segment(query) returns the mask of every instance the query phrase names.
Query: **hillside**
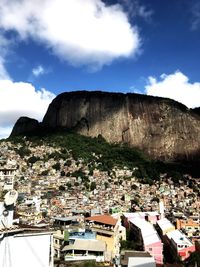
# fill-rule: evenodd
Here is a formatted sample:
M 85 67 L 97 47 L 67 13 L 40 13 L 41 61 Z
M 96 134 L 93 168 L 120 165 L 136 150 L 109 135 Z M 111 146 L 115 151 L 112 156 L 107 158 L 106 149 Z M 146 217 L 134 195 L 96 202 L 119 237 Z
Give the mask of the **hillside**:
M 117 167 L 123 169 L 124 167 L 133 170 L 136 168 L 135 175 L 144 182 L 152 182 L 150 181 L 159 179 L 161 173 L 170 173 L 173 171 L 180 173 L 180 174 L 189 173 L 195 176 L 199 177 L 200 173 L 196 167 L 187 162 L 170 162 L 172 161 L 165 162 L 154 160 L 137 148 L 130 147 L 125 144 L 110 144 L 100 135 L 94 138 L 88 137 L 73 133 L 74 132 L 58 131 L 60 132 L 49 134 L 41 134 L 38 136 L 27 135 L 26 139 L 21 137 L 21 136 L 9 138 L 7 141 L 19 146 L 21 148 L 16 152 L 22 157 L 29 156 L 29 147 L 48 146 L 59 149 L 60 153 L 54 153 L 50 156 L 58 163 L 60 159 L 66 161 L 71 157 L 77 161 L 82 160 L 87 167 L 88 165 L 90 170 L 97 168 L 102 171 L 111 172 L 113 168 Z

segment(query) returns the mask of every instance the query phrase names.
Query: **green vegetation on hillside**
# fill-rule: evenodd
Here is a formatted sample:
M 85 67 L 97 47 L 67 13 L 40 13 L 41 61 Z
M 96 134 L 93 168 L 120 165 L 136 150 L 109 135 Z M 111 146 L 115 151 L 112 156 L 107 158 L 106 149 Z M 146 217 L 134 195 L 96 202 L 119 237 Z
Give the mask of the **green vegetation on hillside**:
M 92 138 L 69 132 L 61 133 L 43 135 L 38 137 L 36 136 L 29 136 L 25 138 L 19 137 L 14 137 L 8 140 L 15 143 L 20 143 L 22 147 L 18 151 L 21 157 L 29 154 L 29 150 L 25 142 L 30 141 L 32 146 L 47 145 L 60 148 L 60 151 L 48 155 L 49 158 L 59 159 L 61 158 L 65 160 L 67 165 L 69 162 L 69 155 L 73 157 L 76 160 L 83 160 L 89 167 L 91 175 L 95 167 L 103 171 L 111 172 L 115 166 L 122 168 L 126 167 L 133 170 L 133 176 L 139 177 L 142 182 L 152 184 L 154 179 L 155 180 L 159 179 L 160 173 L 164 173 L 170 170 L 169 166 L 161 162 L 152 160 L 145 155 L 139 150 L 135 148 L 131 148 L 124 144 L 110 144 L 101 136 Z M 28 161 L 34 162 L 35 158 L 31 157 Z M 59 164 L 55 164 L 55 170 L 59 169 Z

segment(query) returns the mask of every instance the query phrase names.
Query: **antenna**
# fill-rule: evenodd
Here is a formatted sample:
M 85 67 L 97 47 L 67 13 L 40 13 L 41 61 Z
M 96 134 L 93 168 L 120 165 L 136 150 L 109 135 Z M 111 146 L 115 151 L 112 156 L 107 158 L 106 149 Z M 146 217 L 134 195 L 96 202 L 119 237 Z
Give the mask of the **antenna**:
M 13 219 L 14 207 L 16 203 L 18 196 L 18 192 L 15 190 L 11 190 L 7 192 L 4 197 L 4 203 L 0 203 L 0 209 L 1 213 L 0 218 L 0 227 L 4 226 L 2 227 L 4 228 L 11 227 L 13 224 Z
M 18 192 L 16 190 L 12 190 L 8 192 L 7 192 L 4 198 L 4 202 L 6 206 L 15 205 L 18 197 Z

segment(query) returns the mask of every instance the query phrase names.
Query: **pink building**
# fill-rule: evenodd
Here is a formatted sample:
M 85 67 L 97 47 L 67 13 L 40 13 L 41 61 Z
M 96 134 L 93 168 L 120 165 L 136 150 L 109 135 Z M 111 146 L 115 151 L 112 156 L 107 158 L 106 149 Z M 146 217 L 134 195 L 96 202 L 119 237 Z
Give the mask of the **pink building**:
M 182 232 L 177 229 L 176 230 L 168 232 L 166 235 L 172 252 L 174 256 L 175 257 L 179 256 L 181 259 L 183 261 L 189 257 L 191 252 L 194 252 L 195 250 L 195 246 Z
M 133 231 L 137 241 L 141 242 L 142 246 L 143 246 L 143 250 L 149 252 L 152 257 L 154 257 L 155 261 L 157 265 L 162 265 L 163 263 L 163 245 L 153 225 L 145 220 L 146 219 L 138 218 L 131 218 L 129 220 L 131 228 Z
M 130 220 L 128 219 L 139 218 L 143 219 L 153 224 L 156 224 L 158 220 L 160 220 L 161 217 L 159 213 L 154 211 L 151 212 L 139 212 L 125 213 L 123 214 L 125 218 L 126 218 L 128 222 Z

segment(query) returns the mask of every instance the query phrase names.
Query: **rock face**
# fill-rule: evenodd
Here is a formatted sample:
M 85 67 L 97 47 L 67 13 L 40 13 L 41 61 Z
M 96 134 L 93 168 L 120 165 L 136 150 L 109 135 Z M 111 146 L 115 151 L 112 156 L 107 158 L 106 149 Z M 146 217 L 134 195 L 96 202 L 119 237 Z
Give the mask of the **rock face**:
M 11 133 L 11 136 L 16 136 L 23 133 L 30 133 L 34 132 L 38 130 L 40 126 L 38 121 L 34 119 L 26 117 L 20 117 L 17 121 Z
M 157 159 L 178 159 L 191 158 L 195 155 L 199 154 L 200 148 L 200 116 L 196 113 L 188 109 L 183 105 L 172 100 L 161 98 L 135 94 L 108 93 L 104 92 L 95 92 L 79 91 L 60 94 L 50 104 L 42 123 L 43 127 L 52 129 L 61 128 L 70 129 L 87 136 L 95 136 L 102 135 L 108 142 L 120 142 L 127 143 L 131 146 L 137 147 Z M 19 130 L 16 124 L 12 134 L 13 135 L 20 132 L 22 128 Z

